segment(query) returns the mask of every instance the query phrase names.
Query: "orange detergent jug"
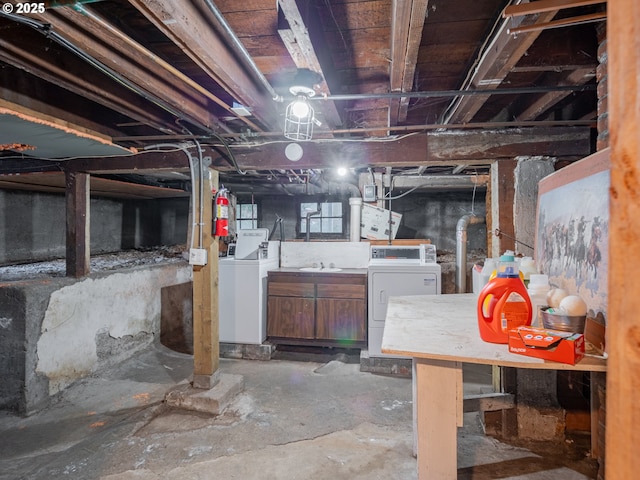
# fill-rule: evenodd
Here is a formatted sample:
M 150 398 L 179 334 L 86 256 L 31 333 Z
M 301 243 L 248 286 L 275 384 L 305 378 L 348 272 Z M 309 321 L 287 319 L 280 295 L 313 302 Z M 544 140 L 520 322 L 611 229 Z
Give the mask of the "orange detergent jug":
M 533 309 L 527 290 L 516 268 L 508 266 L 501 271 L 499 267 L 497 276 L 488 282 L 480 292 L 477 304 L 477 313 L 480 336 L 485 342 L 508 344 L 508 331 L 519 326 L 529 326 L 531 322 Z M 486 299 L 490 299 L 487 305 Z

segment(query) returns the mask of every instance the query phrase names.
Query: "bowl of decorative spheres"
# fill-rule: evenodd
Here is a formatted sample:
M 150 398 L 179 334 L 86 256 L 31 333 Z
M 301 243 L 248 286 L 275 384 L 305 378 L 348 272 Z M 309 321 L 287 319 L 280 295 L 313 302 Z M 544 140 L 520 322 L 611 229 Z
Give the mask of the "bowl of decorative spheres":
M 584 333 L 586 319 L 586 315 L 580 315 L 576 316 L 572 315 L 567 315 L 561 312 L 555 312 L 548 307 L 541 309 L 542 322 L 544 327 L 548 329 L 577 333 Z

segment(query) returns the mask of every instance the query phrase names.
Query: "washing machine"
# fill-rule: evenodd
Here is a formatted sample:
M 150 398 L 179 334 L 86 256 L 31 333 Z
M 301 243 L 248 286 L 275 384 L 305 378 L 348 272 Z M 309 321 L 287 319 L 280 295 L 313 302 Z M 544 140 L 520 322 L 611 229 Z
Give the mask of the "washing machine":
M 267 332 L 266 325 L 267 287 L 268 271 L 279 268 L 280 241 L 268 241 L 268 229 L 239 230 L 234 255 L 219 259 L 219 341 L 225 343 L 248 344 L 261 344 L 266 340 Z
M 434 295 L 441 294 L 442 287 L 441 274 L 441 266 L 436 263 L 436 249 L 434 244 L 423 244 L 412 246 L 371 246 L 370 259 L 368 267 L 368 351 L 370 357 L 401 358 L 381 353 L 382 339 L 389 298 L 393 296 L 420 295 Z

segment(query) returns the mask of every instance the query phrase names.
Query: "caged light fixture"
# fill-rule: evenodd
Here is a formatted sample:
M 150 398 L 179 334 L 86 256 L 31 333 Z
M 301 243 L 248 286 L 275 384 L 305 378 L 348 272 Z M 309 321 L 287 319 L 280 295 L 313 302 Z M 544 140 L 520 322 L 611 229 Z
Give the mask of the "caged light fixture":
M 287 106 L 285 118 L 284 136 L 290 140 L 299 141 L 311 140 L 313 133 L 313 124 L 321 125 L 314 115 L 314 110 L 307 100 L 315 95 L 315 91 L 311 88 L 304 86 L 292 86 L 289 90 L 296 98 Z

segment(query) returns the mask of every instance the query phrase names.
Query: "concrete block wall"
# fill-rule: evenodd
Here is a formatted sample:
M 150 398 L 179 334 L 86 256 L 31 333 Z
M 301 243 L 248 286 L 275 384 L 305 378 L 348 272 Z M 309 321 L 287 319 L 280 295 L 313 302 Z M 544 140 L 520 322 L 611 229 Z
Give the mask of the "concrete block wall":
M 431 190 L 422 192 L 416 192 L 393 201 L 391 207 L 394 212 L 402 214 L 402 219 L 396 239 L 429 239 L 440 251 L 455 252 L 456 246 L 456 224 L 463 215 L 473 213 L 481 216 L 485 215 L 486 203 L 486 188 L 480 188 L 475 192 L 469 190 L 448 192 Z M 257 200 L 260 208 L 259 228 L 272 228 L 276 215 L 284 219 L 283 223 L 285 239 L 289 241 L 296 239 L 297 203 L 290 197 L 279 195 L 262 196 Z M 470 225 L 468 232 L 468 250 L 478 249 L 486 250 L 486 224 Z M 344 240 L 349 239 L 348 222 L 347 229 L 344 233 Z M 273 240 L 279 240 L 278 231 Z M 240 201 L 250 201 L 245 198 Z
M 162 245 L 184 244 L 187 240 L 189 199 L 183 198 L 135 201 L 92 198 L 90 204 L 90 244 L 91 254 L 110 253 L 129 249 L 144 248 Z M 4 190 L 0 190 L 0 211 L 5 212 L 0 218 L 0 266 L 15 263 L 44 261 L 65 257 L 65 195 Z
M 29 414 L 46 406 L 52 397 L 76 381 L 99 370 L 121 361 L 155 341 L 159 341 L 162 305 L 161 292 L 167 286 L 183 284 L 191 281 L 192 270 L 186 262 L 148 266 L 91 275 L 83 279 L 57 278 L 0 284 L 0 330 L 0 378 L 0 409 Z

